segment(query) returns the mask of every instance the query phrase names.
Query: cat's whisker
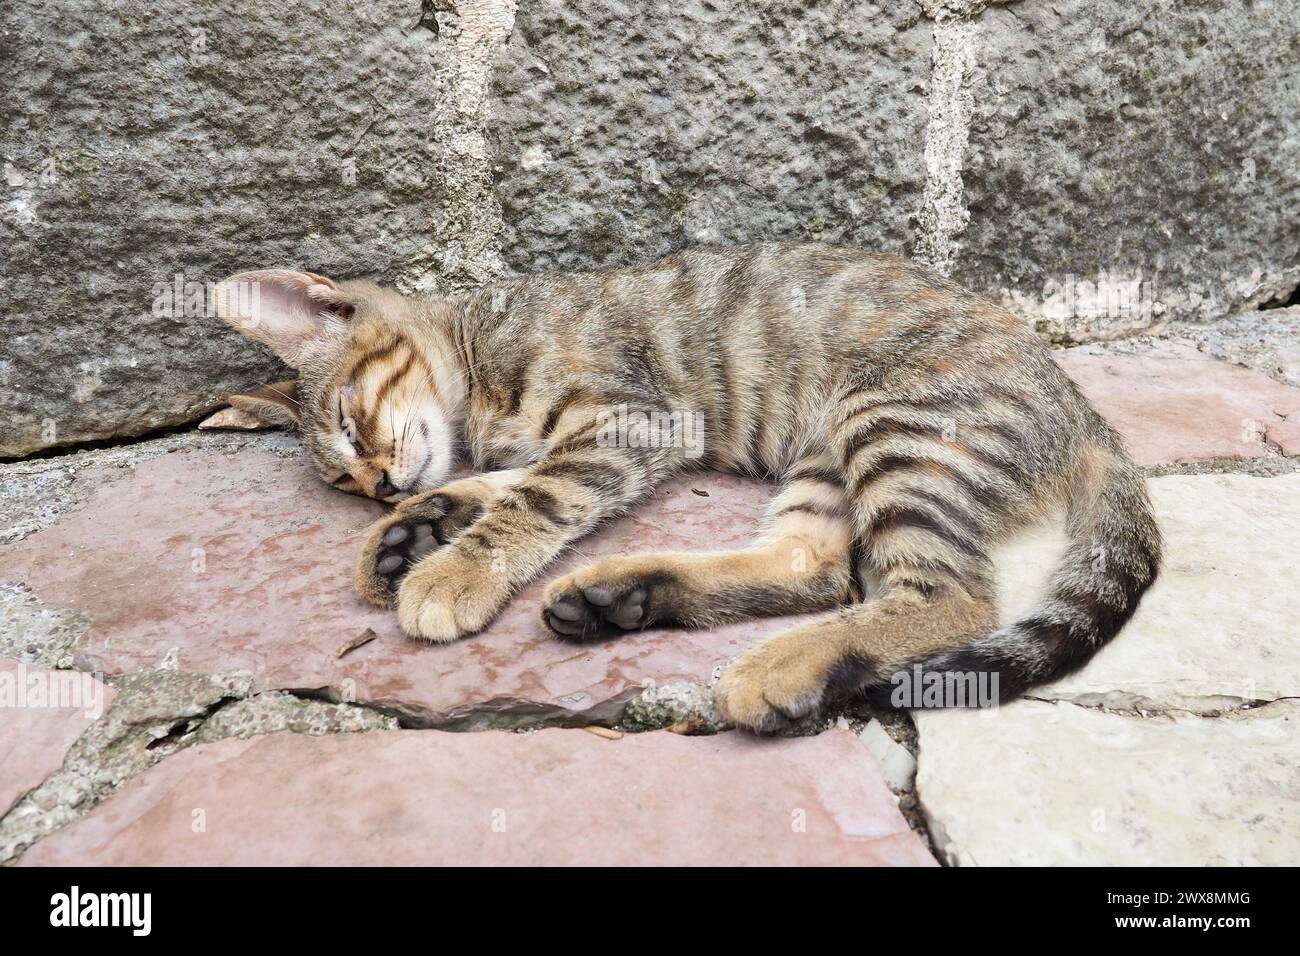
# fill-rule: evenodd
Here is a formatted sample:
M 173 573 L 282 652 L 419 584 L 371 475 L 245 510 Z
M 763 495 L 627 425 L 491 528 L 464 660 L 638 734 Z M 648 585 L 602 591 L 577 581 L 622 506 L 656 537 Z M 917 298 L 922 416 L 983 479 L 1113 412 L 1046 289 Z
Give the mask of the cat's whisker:
M 289 394 L 275 385 L 272 384 L 265 387 L 281 396 L 296 406 L 301 408 L 301 404 L 294 396 Z

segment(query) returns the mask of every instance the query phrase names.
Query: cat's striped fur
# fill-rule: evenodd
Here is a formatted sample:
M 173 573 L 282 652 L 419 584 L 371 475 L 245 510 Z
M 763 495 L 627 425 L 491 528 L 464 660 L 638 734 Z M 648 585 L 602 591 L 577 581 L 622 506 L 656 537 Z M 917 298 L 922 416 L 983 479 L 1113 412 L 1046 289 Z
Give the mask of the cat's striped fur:
M 408 298 L 365 284 L 276 271 L 234 277 L 262 286 L 260 321 L 252 325 L 227 301 L 222 316 L 274 348 L 301 372 L 296 391 L 286 402 L 277 391 L 234 400 L 263 417 L 295 418 L 327 479 L 378 498 L 410 495 L 369 535 L 356 576 L 360 593 L 377 604 L 395 602 L 401 626 L 414 637 L 446 642 L 480 630 L 568 544 L 639 501 L 667 477 L 697 466 L 782 480 L 758 541 L 740 553 L 640 555 L 603 560 L 549 585 L 540 618 L 562 640 L 580 640 L 667 623 L 696 627 L 751 616 L 822 610 L 827 614 L 754 647 L 726 672 L 716 688 L 720 708 L 734 723 L 763 730 L 814 710 L 829 694 L 885 688 L 894 674 L 914 667 L 997 673 L 1003 698 L 1076 669 L 1120 630 L 1157 574 L 1161 542 L 1141 479 L 1116 436 L 1059 370 L 1045 347 L 1019 318 L 921 266 L 893 257 L 813 243 L 767 243 L 683 252 L 646 265 L 597 274 L 545 275 L 501 282 L 454 300 Z M 1064 504 L 1071 543 L 1040 606 L 1023 621 L 998 626 L 989 549 L 1027 522 Z M 601 428 L 610 409 L 697 414 L 704 425 L 702 455 L 681 447 L 624 447 Z M 456 446 L 482 475 L 444 485 Z

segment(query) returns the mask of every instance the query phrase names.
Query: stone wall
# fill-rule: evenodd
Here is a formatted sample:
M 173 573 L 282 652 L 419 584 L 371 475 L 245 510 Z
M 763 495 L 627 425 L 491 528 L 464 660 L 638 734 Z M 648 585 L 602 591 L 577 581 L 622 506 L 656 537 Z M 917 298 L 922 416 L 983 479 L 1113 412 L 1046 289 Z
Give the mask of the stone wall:
M 971 112 L 963 177 L 970 219 L 952 272 L 964 283 L 1005 294 L 1027 315 L 1044 317 L 1052 334 L 1077 338 L 1110 338 L 1171 318 L 1205 322 L 1288 295 L 1300 281 L 1300 77 L 1300 4 L 1293 0 L 1138 0 L 1050 3 L 1028 1 L 989 9 L 971 27 L 979 51 L 970 78 Z M 1107 291 L 1137 290 L 1138 309 L 1087 308 L 1085 281 Z M 1075 277 L 1076 308 L 1066 308 L 1069 277 Z
M 411 289 L 454 291 L 512 271 L 613 266 L 693 243 L 810 237 L 913 255 L 1012 305 L 1054 340 L 1113 338 L 1180 321 L 1209 322 L 1291 296 L 1300 279 L 1300 22 L 1296 0 L 1071 0 L 987 4 L 984 0 L 636 3 L 602 0 L 351 0 L 268 6 L 247 0 L 211 0 L 191 9 L 147 0 L 88 6 L 75 0 L 12 0 L 0 10 L 0 41 L 8 95 L 0 101 L 6 200 L 0 219 L 0 307 L 10 332 L 0 345 L 1 456 L 179 426 L 218 406 L 226 393 L 276 374 L 275 363 L 207 316 L 201 285 L 243 268 L 286 264 L 344 277 L 366 275 Z
M 221 404 L 225 395 L 276 374 L 275 360 L 212 318 L 200 286 L 242 269 L 281 264 L 342 276 L 366 275 L 408 286 L 462 288 L 499 271 L 493 246 L 498 230 L 479 119 L 493 48 L 507 34 L 514 11 L 500 2 L 460 3 L 462 13 L 444 30 L 412 0 L 355 0 L 269 4 L 248 0 L 207 0 L 198 6 L 143 0 L 88 4 L 74 0 L 13 0 L 0 8 L 0 54 L 9 95 L 0 104 L 7 197 L 0 227 L 4 256 L 0 301 L 8 332 L 0 346 L 0 409 L 6 421 L 0 455 L 24 455 L 46 446 L 143 433 L 186 423 Z

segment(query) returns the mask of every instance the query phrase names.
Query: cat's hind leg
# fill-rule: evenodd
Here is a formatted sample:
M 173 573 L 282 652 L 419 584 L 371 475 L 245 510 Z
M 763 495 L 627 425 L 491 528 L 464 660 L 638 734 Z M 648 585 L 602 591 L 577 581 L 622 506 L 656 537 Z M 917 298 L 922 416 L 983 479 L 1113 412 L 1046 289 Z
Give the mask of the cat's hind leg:
M 930 593 L 904 586 L 763 641 L 747 652 L 725 672 L 714 689 L 720 713 L 732 724 L 767 733 L 818 710 L 825 701 L 856 691 L 866 685 L 886 685 L 899 677 L 911 663 L 964 645 L 996 626 L 996 608 L 991 600 L 953 587 Z
M 736 725 L 766 732 L 816 711 L 825 700 L 865 688 L 887 686 L 915 663 L 964 647 L 996 627 L 994 571 L 988 551 L 997 534 L 1019 524 L 1018 508 L 1029 494 L 1017 469 L 1016 449 L 998 446 L 1000 433 L 971 426 L 950 437 L 921 405 L 885 394 L 848 413 L 837 435 L 853 504 L 853 527 L 875 584 L 873 599 L 769 638 L 748 651 L 724 673 L 715 690 L 721 713 Z
M 760 535 L 751 547 L 736 551 L 696 553 L 651 553 L 605 559 L 554 580 L 545 591 L 541 611 L 544 624 L 561 639 L 583 641 L 657 625 L 704 627 L 746 618 L 824 610 L 848 602 L 853 588 L 851 550 L 852 527 L 841 478 L 828 461 L 813 457 L 796 465 L 789 473 L 787 484 L 771 503 Z

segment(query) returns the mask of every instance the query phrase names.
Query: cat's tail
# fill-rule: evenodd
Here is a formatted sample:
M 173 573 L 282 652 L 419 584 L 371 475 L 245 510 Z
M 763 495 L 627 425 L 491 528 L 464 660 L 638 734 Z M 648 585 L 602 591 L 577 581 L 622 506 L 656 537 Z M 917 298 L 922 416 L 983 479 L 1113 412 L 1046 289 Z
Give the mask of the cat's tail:
M 1048 592 L 1027 616 L 980 637 L 965 645 L 913 663 L 906 669 L 915 677 L 931 672 L 981 678 L 981 686 L 995 689 L 1001 701 L 1014 699 L 1033 686 L 1064 677 L 1078 669 L 1119 632 L 1136 610 L 1143 595 L 1157 578 L 1163 545 L 1143 479 L 1116 439 L 1109 435 L 1097 447 L 1092 472 L 1077 483 L 1067 504 L 1066 528 L 1069 545 L 1051 574 Z M 890 688 L 871 688 L 867 695 L 883 704 Z

